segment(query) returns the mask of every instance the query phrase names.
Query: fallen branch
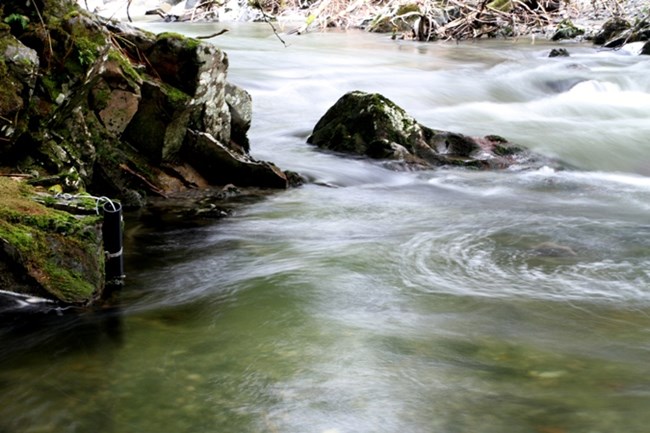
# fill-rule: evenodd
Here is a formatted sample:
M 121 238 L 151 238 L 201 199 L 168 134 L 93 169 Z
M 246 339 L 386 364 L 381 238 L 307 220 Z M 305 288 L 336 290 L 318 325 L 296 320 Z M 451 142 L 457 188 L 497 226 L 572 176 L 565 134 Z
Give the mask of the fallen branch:
M 214 37 L 216 37 L 225 33 L 229 31 L 228 29 L 224 29 L 212 34 L 203 36 L 203 35 L 193 37 L 196 39 L 210 39 Z

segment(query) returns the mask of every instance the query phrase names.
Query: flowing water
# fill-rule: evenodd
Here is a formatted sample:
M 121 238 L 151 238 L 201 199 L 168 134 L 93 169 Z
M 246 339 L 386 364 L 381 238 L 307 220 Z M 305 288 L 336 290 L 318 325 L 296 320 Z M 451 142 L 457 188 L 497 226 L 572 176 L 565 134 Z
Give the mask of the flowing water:
M 34 330 L 15 326 L 0 336 L 0 432 L 193 433 L 206 432 L 425 433 L 646 433 L 650 424 L 650 252 L 650 58 L 598 51 L 589 45 L 567 45 L 571 58 L 546 58 L 551 47 L 531 40 L 426 44 L 392 41 L 384 35 L 332 33 L 285 37 L 286 49 L 265 25 L 242 25 L 213 40 L 229 53 L 231 81 L 249 90 L 254 98 L 254 121 L 250 134 L 253 156 L 302 173 L 314 182 L 242 207 L 230 219 L 196 227 L 156 228 L 131 220 L 127 234 L 127 280 L 119 309 L 99 314 L 49 319 Z M 496 133 L 571 164 L 576 169 L 490 172 L 450 169 L 396 173 L 375 162 L 320 152 L 304 142 L 315 122 L 346 91 L 355 89 L 382 92 L 427 126 L 470 134 Z M 213 33 L 217 25 L 147 25 L 154 30 L 173 30 L 195 35 Z

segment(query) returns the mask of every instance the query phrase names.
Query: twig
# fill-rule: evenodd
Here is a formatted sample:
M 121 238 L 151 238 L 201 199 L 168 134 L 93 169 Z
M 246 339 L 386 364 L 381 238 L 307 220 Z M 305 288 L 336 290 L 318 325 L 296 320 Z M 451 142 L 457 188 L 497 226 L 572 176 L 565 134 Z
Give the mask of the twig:
M 126 12 L 129 22 L 133 22 L 132 21 L 130 14 L 130 10 L 129 9 L 131 5 L 132 1 L 133 0 L 127 0 Z
M 47 37 L 50 54 L 51 58 L 54 55 L 53 50 L 52 42 L 51 38 L 39 9 L 35 2 L 32 2 L 32 3 L 34 7 L 45 32 Z
M 268 16 L 263 9 L 262 4 L 258 1 L 257 0 L 254 4 L 260 11 L 262 14 L 264 21 L 270 26 L 272 30 L 275 35 L 284 46 L 286 49 L 287 45 L 286 42 L 282 39 L 277 31 L 277 30 L 270 21 Z
M 216 37 L 229 31 L 228 29 L 223 29 L 213 34 L 202 36 L 195 36 L 195 39 L 210 39 L 214 37 Z

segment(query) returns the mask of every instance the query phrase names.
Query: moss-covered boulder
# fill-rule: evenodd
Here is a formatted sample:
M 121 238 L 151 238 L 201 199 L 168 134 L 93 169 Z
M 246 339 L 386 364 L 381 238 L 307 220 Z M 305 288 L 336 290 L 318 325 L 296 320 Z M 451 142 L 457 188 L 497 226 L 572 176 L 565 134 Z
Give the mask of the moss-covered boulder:
M 94 216 L 76 216 L 66 212 L 50 208 L 38 203 L 33 199 L 34 191 L 23 182 L 6 177 L 0 177 L 0 289 L 30 294 L 71 304 L 85 305 L 93 302 L 101 296 L 104 286 L 104 258 L 99 217 Z
M 410 167 L 425 168 L 447 165 L 493 169 L 507 168 L 514 165 L 527 166 L 537 166 L 550 163 L 550 161 L 498 136 L 472 137 L 457 133 L 432 129 L 422 125 L 393 102 L 379 94 L 354 91 L 343 95 L 325 114 L 319 121 L 308 139 L 308 143 L 333 151 L 363 155 L 373 158 L 400 162 Z

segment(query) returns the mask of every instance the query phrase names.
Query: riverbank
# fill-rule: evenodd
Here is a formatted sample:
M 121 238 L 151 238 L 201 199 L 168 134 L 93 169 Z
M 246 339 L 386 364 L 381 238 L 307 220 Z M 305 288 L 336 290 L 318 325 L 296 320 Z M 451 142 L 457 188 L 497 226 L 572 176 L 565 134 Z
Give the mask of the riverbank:
M 53 210 L 45 206 L 56 206 L 59 196 L 107 197 L 120 203 L 123 210 L 146 207 L 148 197 L 169 197 L 179 193 L 212 187 L 197 207 L 201 218 L 219 218 L 226 214 L 220 207 L 240 192 L 224 189 L 231 184 L 243 189 L 282 190 L 301 182 L 296 174 L 286 173 L 272 163 L 250 157 L 247 133 L 251 121 L 252 103 L 249 93 L 227 81 L 228 55 L 212 44 L 170 32 L 156 35 L 80 10 L 72 0 L 50 0 L 40 6 L 7 0 L 0 9 L 0 175 L 5 178 L 0 186 L 0 264 L 0 282 L 0 290 L 14 290 L 79 305 L 93 304 L 101 297 L 105 283 L 112 279 L 107 260 L 122 255 L 119 245 L 114 250 L 107 245 L 111 240 L 98 231 L 102 222 L 91 221 L 92 230 L 77 227 L 75 214 Z M 34 210 L 26 206 L 34 194 L 28 185 L 41 187 L 46 199 Z M 21 201 L 3 199 L 16 197 L 18 189 L 25 194 Z
M 199 3 L 193 0 L 141 0 L 127 3 L 123 0 L 106 1 L 78 0 L 80 5 L 103 16 L 124 20 L 211 21 L 225 23 L 239 21 L 267 21 L 274 26 L 274 30 L 281 34 L 316 32 L 330 28 L 347 29 L 364 29 L 369 31 L 392 33 L 395 38 L 427 40 L 440 39 L 462 39 L 486 37 L 518 37 L 531 36 L 552 39 L 560 24 L 569 24 L 580 30 L 573 37 L 580 39 L 592 39 L 608 19 L 619 17 L 633 24 L 648 18 L 650 11 L 646 2 L 639 0 L 572 0 L 567 2 L 494 0 L 490 2 L 447 0 L 443 2 L 395 0 L 385 2 L 320 0 L 303 2 L 295 0 L 280 3 L 274 0 L 268 0 L 252 7 L 247 0 L 231 0 L 218 5 L 208 2 Z

